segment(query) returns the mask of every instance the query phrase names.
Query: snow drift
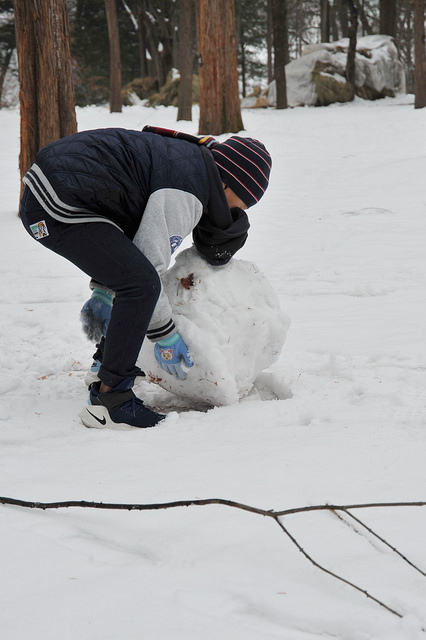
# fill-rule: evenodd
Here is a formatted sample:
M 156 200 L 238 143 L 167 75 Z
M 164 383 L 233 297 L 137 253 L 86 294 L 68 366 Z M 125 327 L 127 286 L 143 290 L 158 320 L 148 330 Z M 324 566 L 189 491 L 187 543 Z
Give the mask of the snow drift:
M 348 37 L 334 42 L 306 46 L 302 56 L 286 65 L 287 101 L 289 107 L 304 106 L 323 106 L 336 102 L 346 102 L 352 100 L 352 91 L 346 80 L 346 65 L 349 42 Z M 397 93 L 405 93 L 405 73 L 403 65 L 399 58 L 398 50 L 391 36 L 383 35 L 374 35 L 358 38 L 357 43 L 355 67 L 356 71 L 355 84 L 355 94 L 362 98 L 372 100 L 385 97 L 394 97 Z M 252 96 L 243 101 L 243 106 L 248 107 L 265 106 L 265 97 L 269 105 L 276 106 L 276 89 L 274 81 L 260 97 Z

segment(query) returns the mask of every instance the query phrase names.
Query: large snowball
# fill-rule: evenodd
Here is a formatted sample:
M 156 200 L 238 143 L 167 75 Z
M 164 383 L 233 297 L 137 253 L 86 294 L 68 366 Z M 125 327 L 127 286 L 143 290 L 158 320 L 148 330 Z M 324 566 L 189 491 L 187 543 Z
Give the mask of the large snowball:
M 176 326 L 187 344 L 194 363 L 193 368 L 186 369 L 187 377 L 184 381 L 165 372 L 157 363 L 153 354 L 153 344 L 145 340 L 138 363 L 146 373 L 149 380 L 180 397 L 208 406 L 230 405 L 249 393 L 258 375 L 278 359 L 290 324 L 287 316 L 281 311 L 276 294 L 265 277 L 253 263 L 233 258 L 226 266 L 212 267 L 201 257 L 193 247 L 179 253 L 173 266 L 163 278 L 163 285 L 170 301 Z

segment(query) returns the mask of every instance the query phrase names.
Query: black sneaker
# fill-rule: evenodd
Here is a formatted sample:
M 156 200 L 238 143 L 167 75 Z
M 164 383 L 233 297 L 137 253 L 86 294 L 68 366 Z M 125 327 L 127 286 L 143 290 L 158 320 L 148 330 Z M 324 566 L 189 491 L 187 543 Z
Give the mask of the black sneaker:
M 152 427 L 164 420 L 166 416 L 155 412 L 147 408 L 141 399 L 137 398 L 131 388 L 134 379 L 124 379 L 120 384 L 107 392 L 101 393 L 99 389 L 101 382 L 95 382 L 90 386 L 89 403 L 80 413 L 80 417 L 84 425 L 91 428 L 107 428 L 119 430 L 127 430 L 133 428 L 147 428 Z

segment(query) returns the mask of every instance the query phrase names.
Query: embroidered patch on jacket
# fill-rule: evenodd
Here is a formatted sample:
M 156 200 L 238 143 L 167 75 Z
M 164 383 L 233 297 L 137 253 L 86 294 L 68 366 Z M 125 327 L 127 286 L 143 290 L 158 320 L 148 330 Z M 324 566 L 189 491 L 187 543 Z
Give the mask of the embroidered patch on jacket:
M 183 241 L 183 237 L 179 235 L 172 235 L 174 236 L 170 236 L 169 240 L 170 240 L 171 253 L 173 254 Z
M 49 234 L 45 220 L 43 220 L 29 226 L 32 233 L 37 240 L 47 237 Z

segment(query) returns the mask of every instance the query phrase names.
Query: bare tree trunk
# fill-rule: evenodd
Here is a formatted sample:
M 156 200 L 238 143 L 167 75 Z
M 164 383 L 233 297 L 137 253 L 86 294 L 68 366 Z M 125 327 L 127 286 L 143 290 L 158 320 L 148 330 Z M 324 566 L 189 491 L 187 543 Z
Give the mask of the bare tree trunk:
M 329 0 L 320 0 L 320 13 L 321 35 L 321 42 L 329 42 L 330 36 L 330 11 Z
M 110 61 L 110 112 L 122 112 L 121 83 L 121 65 L 118 20 L 115 0 L 105 0 L 105 7 L 107 20 L 109 41 Z
M 362 36 L 366 35 L 370 35 L 374 32 L 372 28 L 368 21 L 364 7 L 364 0 L 354 0 L 355 4 L 357 8 L 360 21 L 362 26 L 362 30 L 361 34 Z
M 33 0 L 29 2 L 15 0 L 14 5 L 20 88 L 20 128 L 21 142 L 19 163 L 21 178 L 33 163 L 38 150 L 54 140 L 76 132 L 77 128 L 72 77 L 72 65 L 70 47 L 68 18 L 66 0 Z
M 334 4 L 336 8 L 335 9 L 336 24 L 339 23 L 340 25 L 340 34 L 337 38 L 343 37 L 347 37 L 349 32 L 348 15 L 348 0 L 335 0 Z
M 156 14 L 158 22 L 160 42 L 162 46 L 162 49 L 159 53 L 160 57 L 161 77 L 159 78 L 160 86 L 166 83 L 169 73 L 173 67 L 173 22 L 172 15 L 164 15 L 164 13 L 154 11 L 155 2 L 150 1 L 153 8 L 151 13 Z M 169 5 L 169 12 L 171 12 L 173 4 Z
M 238 84 L 237 53 L 234 0 L 197 0 L 197 22 L 199 59 L 200 107 L 199 133 L 218 135 L 228 132 L 238 132 L 244 128 L 242 120 Z
M 11 47 L 6 53 L 2 62 L 0 69 L 0 110 L 2 107 L 2 97 L 4 84 L 6 76 L 13 53 L 13 49 Z
M 154 75 L 157 79 L 160 88 L 166 83 L 168 75 L 173 67 L 173 57 L 174 31 L 177 25 L 175 23 L 176 8 L 178 3 L 173 1 L 159 3 L 152 0 L 138 0 L 138 18 L 144 25 L 146 37 L 145 42 L 148 48 L 151 59 L 149 66 L 151 68 L 150 75 Z M 158 8 L 161 3 L 162 9 Z
M 397 26 L 397 15 L 396 0 L 380 0 L 380 33 L 392 36 L 394 38 L 396 38 Z
M 128 5 L 126 0 L 122 0 L 122 4 L 130 19 L 137 34 L 139 49 L 140 71 L 140 77 L 144 79 L 148 74 L 145 39 L 144 26 L 143 20 L 141 15 L 143 11 L 142 0 L 137 0 L 136 5 L 136 13 Z
M 143 17 L 143 7 L 139 1 L 137 9 L 138 35 L 139 52 L 140 58 L 140 74 L 142 78 L 147 77 L 149 74 L 148 63 L 146 51 L 147 47 L 146 40 L 146 31 L 144 22 Z
M 357 37 L 358 15 L 358 11 L 353 0 L 346 0 L 349 6 L 350 12 L 349 35 L 349 44 L 347 56 L 346 73 L 346 78 L 348 83 L 352 88 L 352 100 L 355 95 L 355 69 L 356 51 Z
M 415 51 L 415 108 L 422 108 L 426 107 L 426 56 L 425 35 L 424 12 L 424 0 L 414 0 L 414 29 Z
M 267 58 L 268 80 L 268 85 L 272 82 L 274 77 L 273 68 L 273 39 L 272 30 L 273 32 L 272 23 L 272 15 L 271 0 L 267 0 Z
M 192 121 L 192 87 L 193 65 L 192 38 L 192 0 L 180 0 L 179 9 L 179 43 L 178 47 L 179 67 L 180 77 L 178 95 L 178 106 L 177 121 L 181 120 Z
M 239 48 L 240 54 L 241 74 L 242 96 L 245 98 L 247 94 L 247 89 L 246 66 L 246 46 L 244 30 L 242 27 L 242 21 L 237 14 L 237 28 Z
M 286 44 L 287 40 L 286 9 L 286 0 L 271 0 L 273 31 L 274 57 L 274 71 L 276 86 L 276 109 L 287 109 L 287 101 L 286 82 L 285 67 L 287 56 Z

